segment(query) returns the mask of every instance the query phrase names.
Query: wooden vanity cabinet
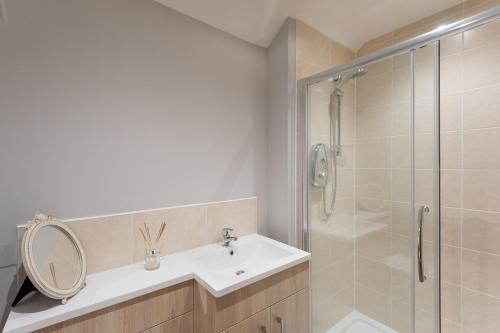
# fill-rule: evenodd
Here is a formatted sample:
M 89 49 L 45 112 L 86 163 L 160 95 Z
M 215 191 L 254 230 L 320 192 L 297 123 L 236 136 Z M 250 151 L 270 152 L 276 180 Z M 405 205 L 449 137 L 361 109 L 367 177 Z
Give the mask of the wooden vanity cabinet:
M 268 308 L 254 315 L 238 324 L 237 324 L 226 330 L 222 333 L 270 333 L 269 328 L 271 327 L 270 318 L 271 318 L 270 309 Z
M 305 262 L 273 275 L 246 287 L 242 288 L 220 298 L 215 298 L 204 288 L 195 282 L 194 289 L 194 333 L 231 333 L 242 332 L 261 333 L 280 332 L 281 326 L 277 324 L 280 317 L 285 327 L 291 327 L 285 333 L 309 333 L 309 263 Z M 298 324 L 302 320 L 306 322 Z
M 92 333 L 96 332 L 115 333 L 279 333 L 309 333 L 309 264 L 306 262 L 277 273 L 219 298 L 215 298 L 203 287 L 194 281 L 189 281 L 167 288 L 97 311 L 36 331 L 40 333 Z
M 142 332 L 146 333 L 193 333 L 193 312 L 189 312 L 185 314 L 155 326 Z
M 115 333 L 136 333 L 145 331 L 149 333 L 191 333 L 193 325 L 192 321 L 193 301 L 193 281 L 188 281 L 183 283 L 141 296 L 131 300 L 100 310 L 36 331 L 40 333 L 94 333 L 98 332 Z
M 305 289 L 297 293 L 272 306 L 270 311 L 271 321 L 271 326 L 270 333 L 298 333 L 309 332 L 309 289 Z

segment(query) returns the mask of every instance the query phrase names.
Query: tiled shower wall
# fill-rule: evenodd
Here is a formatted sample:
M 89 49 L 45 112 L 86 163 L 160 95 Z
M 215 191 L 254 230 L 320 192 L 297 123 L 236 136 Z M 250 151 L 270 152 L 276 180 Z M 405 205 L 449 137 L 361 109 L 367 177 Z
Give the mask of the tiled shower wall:
M 442 218 L 442 332 L 471 332 L 484 333 L 500 331 L 500 249 L 500 154 L 498 148 L 500 144 L 500 77 L 498 72 L 500 55 L 500 22 L 495 22 L 443 40 L 441 46 L 441 152 L 442 178 L 441 182 Z M 362 47 L 357 54 L 364 54 L 432 29 L 441 24 L 459 19 L 500 4 L 500 1 L 479 1 L 473 0 L 459 5 L 369 42 Z M 417 306 L 426 313 L 432 309 L 431 292 L 417 285 Z M 431 244 L 426 241 L 428 252 Z
M 404 102 L 404 95 L 409 83 L 408 59 L 401 56 L 368 67 L 368 74 L 357 82 L 357 108 L 344 110 L 356 110 L 356 114 L 348 114 L 357 129 L 351 132 L 355 154 L 350 167 L 340 166 L 341 198 L 335 216 L 326 221 L 320 219 L 322 201 L 320 191 L 313 189 L 310 194 L 312 232 L 313 272 L 313 326 L 315 332 L 323 332 L 354 308 L 402 332 L 408 331 L 410 322 L 410 278 L 404 258 L 409 258 L 412 246 L 409 204 L 409 103 Z M 494 23 L 441 41 L 441 94 L 442 232 L 442 296 L 443 332 L 500 332 L 500 327 L 500 230 L 500 110 L 500 77 L 498 61 L 500 57 L 500 23 Z M 432 49 L 418 50 L 416 57 L 416 154 L 417 206 L 432 203 L 432 95 Z M 475 1 L 469 1 L 368 43 L 359 51 L 360 55 L 411 37 L 444 23 L 453 21 L 496 5 L 498 1 Z M 432 253 L 433 246 L 432 221 L 427 217 L 424 237 L 425 265 L 429 280 L 423 285 L 417 284 L 416 300 L 418 332 L 432 331 L 433 270 Z M 313 87 L 311 111 L 311 143 L 320 142 L 328 143 L 328 122 L 327 111 L 331 84 L 323 83 Z M 354 221 L 354 215 L 358 226 L 366 220 L 384 225 L 377 231 L 361 237 L 356 230 L 352 241 L 335 237 L 335 229 L 341 227 L 343 221 Z M 363 80 L 372 80 L 366 92 L 385 97 L 386 108 L 375 100 L 362 104 L 371 96 L 363 96 Z M 302 64 L 305 72 L 320 68 Z M 394 99 L 399 94 L 402 98 L 399 103 Z M 356 258 L 352 266 L 348 258 Z
M 450 256 L 455 260 L 448 260 L 448 267 L 443 267 L 443 313 L 451 332 L 457 332 L 460 326 L 463 332 L 476 332 L 487 333 L 500 331 L 500 146 L 500 21 L 451 37 L 443 43 L 444 53 L 441 59 L 442 130 L 442 139 L 443 187 L 452 186 L 457 193 L 457 200 L 442 199 L 444 230 L 443 237 L 443 257 Z
M 328 218 L 323 214 L 322 190 L 310 188 L 311 249 L 313 256 L 311 268 L 312 274 L 312 318 L 313 332 L 324 332 L 354 309 L 354 241 L 352 237 L 352 227 L 354 220 L 354 171 L 353 167 L 354 157 L 353 153 L 354 125 L 354 86 L 352 82 L 345 87 L 345 94 L 343 98 L 342 136 L 345 146 L 345 159 L 339 164 L 339 185 L 334 215 Z M 303 23 L 297 20 L 296 30 L 297 46 L 297 79 L 304 78 L 353 59 L 355 53 Z M 311 144 L 321 143 L 329 145 L 329 103 L 333 85 L 330 81 L 313 86 L 311 93 Z M 329 184 L 326 189 L 327 201 L 331 199 L 331 189 Z
M 326 217 L 324 210 L 323 195 L 326 195 L 326 206 L 329 211 L 332 194 L 330 183 L 326 186 L 324 194 L 322 189 L 310 187 L 309 194 L 310 248 L 312 252 L 312 290 L 313 332 L 324 332 L 354 309 L 354 240 L 353 236 L 354 214 L 354 85 L 351 81 L 344 89 L 342 117 L 341 124 L 341 135 L 344 147 L 344 158 L 338 161 L 337 193 L 335 202 L 333 215 Z M 327 81 L 315 85 L 311 90 L 310 145 L 321 143 L 329 147 L 329 110 L 330 94 L 333 89 L 333 84 Z M 330 182 L 332 177 L 330 172 Z
M 355 234 L 356 271 L 355 276 L 356 295 L 355 308 L 360 312 L 384 324 L 402 332 L 408 331 L 410 314 L 410 263 L 411 235 L 409 226 L 411 178 L 409 147 L 410 93 L 410 68 L 409 55 L 405 54 L 400 56 L 383 60 L 365 67 L 367 74 L 356 80 L 356 104 L 355 179 L 356 185 Z

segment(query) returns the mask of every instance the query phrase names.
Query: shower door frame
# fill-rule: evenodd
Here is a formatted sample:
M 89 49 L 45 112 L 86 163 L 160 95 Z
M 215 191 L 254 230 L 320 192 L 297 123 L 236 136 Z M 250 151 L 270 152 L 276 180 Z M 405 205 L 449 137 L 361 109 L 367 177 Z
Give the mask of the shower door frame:
M 441 26 L 429 32 L 372 53 L 347 63 L 297 81 L 297 190 L 296 194 L 297 200 L 297 246 L 305 250 L 310 250 L 309 237 L 308 200 L 309 178 L 308 154 L 309 148 L 308 116 L 309 110 L 309 86 L 339 75 L 343 73 L 398 54 L 411 53 L 412 101 L 412 120 L 411 124 L 412 130 L 411 140 L 412 158 L 412 207 L 415 203 L 413 197 L 414 191 L 414 119 L 415 115 L 414 86 L 414 51 L 418 48 L 426 45 L 433 46 L 434 76 L 434 140 L 435 146 L 433 154 L 434 158 L 433 187 L 433 202 L 435 206 L 433 210 L 434 226 L 434 270 L 435 274 L 434 289 L 434 313 L 435 333 L 440 333 L 441 329 L 440 254 L 441 225 L 440 212 L 440 78 L 440 65 L 439 42 L 443 38 L 469 30 L 494 21 L 500 19 L 500 5 L 496 7 L 447 25 Z M 415 327 L 414 310 L 412 314 L 413 329 Z M 414 217 L 414 208 L 411 215 Z M 415 284 L 413 282 L 413 294 Z

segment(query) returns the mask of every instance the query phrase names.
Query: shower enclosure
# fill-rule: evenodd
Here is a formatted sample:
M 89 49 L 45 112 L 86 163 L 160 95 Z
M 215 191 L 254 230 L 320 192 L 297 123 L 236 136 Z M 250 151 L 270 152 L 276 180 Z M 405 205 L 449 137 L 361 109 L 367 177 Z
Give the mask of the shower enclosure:
M 462 232 L 474 230 L 474 226 L 466 224 L 465 215 L 479 212 L 500 213 L 500 189 L 489 187 L 486 207 L 468 191 L 480 191 L 475 181 L 486 181 L 483 174 L 475 174 L 468 180 L 468 169 L 495 169 L 498 174 L 488 174 L 494 184 L 500 184 L 500 159 L 498 149 L 500 132 L 470 133 L 468 128 L 500 127 L 500 81 L 497 69 L 487 68 L 500 59 L 500 7 L 490 10 L 361 58 L 350 63 L 299 81 L 300 176 L 299 193 L 299 243 L 312 253 L 311 276 L 311 333 L 358 332 L 456 332 L 463 328 L 483 333 L 499 331 L 500 323 L 487 318 L 482 331 L 474 321 L 482 320 L 479 310 L 474 316 L 464 312 L 475 292 L 493 297 L 489 304 L 500 304 L 500 281 L 492 281 L 500 275 L 500 247 L 494 246 L 470 250 L 469 246 L 480 246 L 482 234 L 471 239 Z M 466 277 L 464 258 L 484 251 L 494 257 L 479 258 L 476 266 L 485 265 L 487 291 L 480 284 L 481 276 Z M 478 154 L 473 146 L 485 137 L 498 141 L 488 154 Z M 475 101 L 481 108 L 466 111 L 466 106 L 482 96 L 489 101 Z M 488 125 L 488 117 L 498 124 Z M 482 162 L 478 155 L 487 157 Z M 492 231 L 500 234 L 495 226 Z

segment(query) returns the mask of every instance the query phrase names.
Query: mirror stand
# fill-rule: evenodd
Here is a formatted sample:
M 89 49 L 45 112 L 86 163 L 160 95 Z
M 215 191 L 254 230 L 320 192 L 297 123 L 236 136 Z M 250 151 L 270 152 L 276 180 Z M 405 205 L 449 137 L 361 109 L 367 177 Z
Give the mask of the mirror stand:
M 25 226 L 26 230 L 22 238 L 21 251 L 22 263 L 26 276 L 12 304 L 13 308 L 35 290 L 50 298 L 61 300 L 62 304 L 66 304 L 67 300 L 78 293 L 86 284 L 86 261 L 82 245 L 68 226 L 51 216 L 43 214 L 37 214 L 32 221 Z

